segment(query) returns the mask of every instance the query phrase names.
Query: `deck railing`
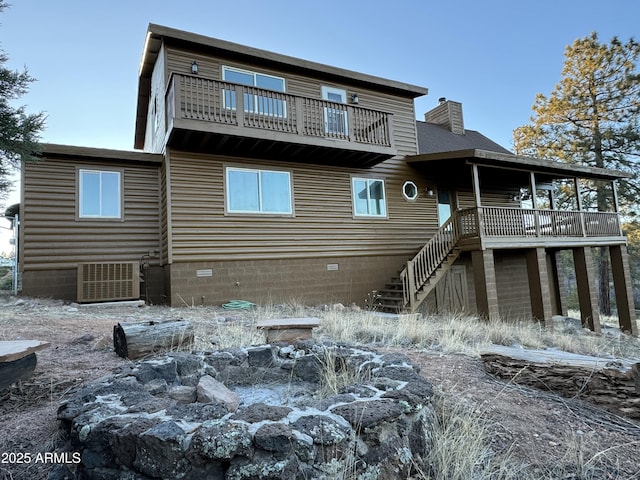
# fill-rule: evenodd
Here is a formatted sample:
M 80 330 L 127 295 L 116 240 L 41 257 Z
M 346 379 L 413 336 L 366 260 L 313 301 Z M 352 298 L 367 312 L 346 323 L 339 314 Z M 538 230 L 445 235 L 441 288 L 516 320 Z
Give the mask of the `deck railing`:
M 461 225 L 459 212 L 455 212 L 452 216 L 433 236 L 418 253 L 415 257 L 407 262 L 406 266 L 400 274 L 400 278 L 403 286 L 403 305 L 411 307 L 415 299 L 416 293 L 427 281 L 432 276 L 436 270 L 445 260 L 457 244 L 461 236 Z
M 477 211 L 477 228 L 479 236 L 500 237 L 605 237 L 622 236 L 620 225 L 619 215 L 614 212 L 596 212 L 526 209 L 502 207 L 479 207 Z
M 602 212 L 566 211 L 511 208 L 505 207 L 480 207 L 456 210 L 451 217 L 407 264 L 400 274 L 403 291 L 403 306 L 412 309 L 417 293 L 452 252 L 461 240 L 484 237 L 512 238 L 519 237 L 602 237 L 622 237 L 618 213 Z
M 193 119 L 222 124 L 270 130 L 278 132 L 334 139 L 380 146 L 393 146 L 392 121 L 391 113 L 313 98 L 294 95 L 243 85 L 208 79 L 197 76 L 173 74 L 166 98 L 167 118 Z

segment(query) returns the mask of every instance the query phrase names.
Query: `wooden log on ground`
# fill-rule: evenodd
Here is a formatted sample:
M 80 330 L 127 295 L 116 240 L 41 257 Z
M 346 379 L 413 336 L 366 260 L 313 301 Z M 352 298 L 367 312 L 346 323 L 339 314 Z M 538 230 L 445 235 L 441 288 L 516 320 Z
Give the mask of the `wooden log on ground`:
M 171 350 L 190 345 L 194 338 L 193 329 L 189 321 L 177 320 L 171 321 L 150 321 L 139 323 L 119 323 L 114 326 L 113 333 L 114 350 L 121 358 L 136 359 L 161 351 Z
M 36 353 L 32 353 L 19 359 L 6 362 L 0 362 L 0 391 L 10 387 L 14 383 L 25 378 L 27 378 L 34 372 L 37 362 Z
M 540 350 L 529 350 L 516 347 L 494 346 L 480 353 L 486 370 L 492 374 L 515 383 L 525 385 L 552 392 L 568 398 L 576 397 L 615 413 L 636 419 L 640 418 L 640 365 L 637 360 L 616 359 L 587 356 L 569 353 L 554 349 Z
M 37 358 L 35 352 L 48 347 L 50 343 L 34 340 L 20 340 L 18 341 L 0 341 L 0 390 L 8 388 L 15 382 L 29 377 L 33 372 L 37 364 Z

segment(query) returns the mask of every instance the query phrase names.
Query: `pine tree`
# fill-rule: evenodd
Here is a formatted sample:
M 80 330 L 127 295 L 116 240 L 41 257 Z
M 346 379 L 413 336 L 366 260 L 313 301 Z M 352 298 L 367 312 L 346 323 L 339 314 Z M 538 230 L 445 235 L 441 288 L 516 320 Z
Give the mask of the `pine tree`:
M 45 117 L 44 113 L 27 114 L 24 106 L 16 107 L 12 104 L 27 92 L 29 85 L 35 80 L 29 74 L 26 68 L 22 71 L 13 71 L 5 67 L 8 58 L 4 51 L 0 50 L 0 198 L 5 198 L 11 186 L 11 169 L 19 166 L 21 160 L 34 160 L 39 151 L 39 135 L 44 127 Z M 0 12 L 8 6 L 4 1 L 0 1 Z
M 640 77 L 638 71 L 638 60 L 640 56 L 640 45 L 632 39 L 624 43 L 615 37 L 608 43 L 600 43 L 596 32 L 579 39 L 565 49 L 565 59 L 560 81 L 549 96 L 538 94 L 535 100 L 530 124 L 517 128 L 514 132 L 514 149 L 517 154 L 595 167 L 615 169 L 628 173 L 630 177 L 619 182 L 618 191 L 621 211 L 632 217 L 639 215 L 637 199 L 640 195 Z M 610 212 L 613 195 L 609 184 L 593 182 L 585 186 L 585 195 L 583 199 L 585 207 Z M 598 251 L 599 304 L 602 314 L 611 314 L 609 292 L 609 268 L 607 250 L 602 248 Z

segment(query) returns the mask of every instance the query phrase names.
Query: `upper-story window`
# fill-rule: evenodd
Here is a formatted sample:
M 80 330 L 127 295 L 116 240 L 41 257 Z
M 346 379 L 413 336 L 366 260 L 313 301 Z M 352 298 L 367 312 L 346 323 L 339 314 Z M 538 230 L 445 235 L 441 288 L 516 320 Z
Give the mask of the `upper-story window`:
M 243 96 L 244 104 L 244 112 L 249 113 L 256 113 L 263 115 L 282 117 L 286 117 L 286 102 L 283 95 L 278 94 L 285 92 L 285 82 L 284 78 L 274 76 L 235 68 L 231 67 L 223 66 L 222 71 L 223 80 L 231 83 L 235 83 L 251 87 L 257 87 L 254 89 L 246 89 Z M 236 110 L 236 92 L 233 90 L 224 90 L 224 107 L 230 109 Z
M 354 212 L 354 216 L 382 217 L 386 217 L 387 213 L 386 208 L 386 200 L 385 195 L 384 180 L 379 179 L 356 178 L 355 176 L 352 180 L 352 191 Z
M 80 169 L 78 173 L 79 188 L 78 193 L 79 204 L 78 207 L 78 217 L 83 218 L 118 219 L 122 218 L 122 171 L 115 171 L 84 169 Z
M 289 215 L 293 214 L 292 201 L 291 174 L 287 171 L 264 170 L 230 167 L 226 168 L 226 192 L 227 212 L 234 213 L 282 214 Z

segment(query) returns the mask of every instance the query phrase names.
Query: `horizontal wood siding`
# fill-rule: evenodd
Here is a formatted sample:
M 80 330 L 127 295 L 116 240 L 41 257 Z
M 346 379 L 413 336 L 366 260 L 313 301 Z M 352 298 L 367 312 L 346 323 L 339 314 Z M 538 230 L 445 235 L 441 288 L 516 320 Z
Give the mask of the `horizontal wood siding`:
M 505 191 L 491 190 L 486 190 L 481 188 L 481 200 L 482 206 L 503 207 L 520 207 L 520 201 L 513 201 L 509 199 L 509 195 Z M 472 190 L 458 190 L 458 207 L 459 209 L 476 207 Z
M 326 85 L 346 89 L 349 97 L 353 93 L 358 93 L 360 107 L 368 108 L 393 113 L 393 123 L 394 141 L 400 155 L 411 155 L 417 153 L 417 144 L 415 126 L 415 117 L 414 102 L 412 98 L 406 98 L 357 86 L 290 73 L 251 65 L 228 59 L 210 57 L 173 48 L 167 46 L 166 53 L 166 59 L 167 65 L 165 83 L 172 73 L 188 74 L 191 70 L 191 65 L 194 60 L 198 62 L 200 77 L 221 80 L 222 65 L 283 77 L 287 93 L 291 94 L 320 99 L 321 95 L 321 86 Z
M 23 184 L 25 189 L 23 199 L 21 223 L 22 232 L 20 256 L 24 271 L 76 268 L 78 262 L 104 262 L 137 261 L 151 250 L 160 250 L 159 191 L 159 181 L 158 166 L 142 164 L 134 165 L 110 161 L 103 164 L 99 161 L 45 159 L 37 163 L 27 163 L 24 168 Z M 124 169 L 124 221 L 96 221 L 76 220 L 76 167 L 114 169 Z M 152 259 L 152 263 L 157 263 L 160 259 Z
M 427 182 L 401 161 L 389 160 L 372 169 L 362 170 L 334 168 L 329 172 L 319 166 L 290 163 L 245 160 L 215 156 L 197 155 L 171 151 L 171 255 L 174 262 L 226 260 L 383 255 L 413 255 L 435 231 L 437 224 L 435 199 L 422 195 L 414 202 L 407 202 L 401 195 L 402 184 L 407 180 L 413 180 L 423 192 Z M 288 170 L 292 173 L 295 217 L 224 214 L 224 165 Z M 384 179 L 387 199 L 388 219 L 355 219 L 352 212 L 351 175 Z

